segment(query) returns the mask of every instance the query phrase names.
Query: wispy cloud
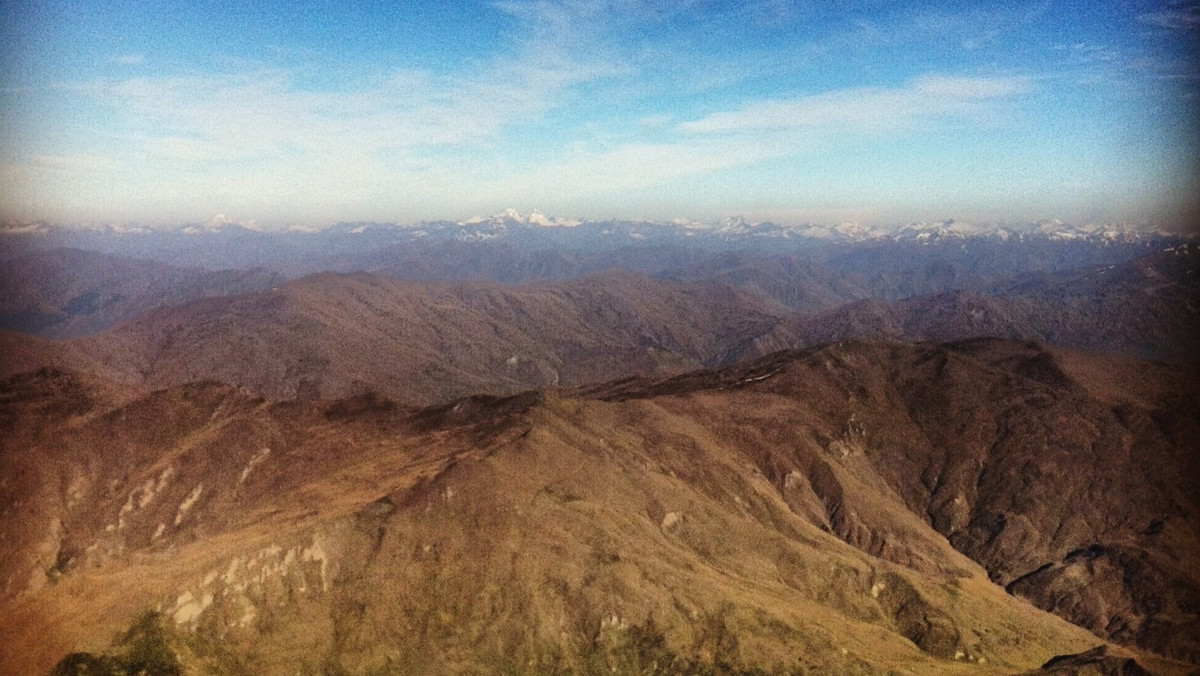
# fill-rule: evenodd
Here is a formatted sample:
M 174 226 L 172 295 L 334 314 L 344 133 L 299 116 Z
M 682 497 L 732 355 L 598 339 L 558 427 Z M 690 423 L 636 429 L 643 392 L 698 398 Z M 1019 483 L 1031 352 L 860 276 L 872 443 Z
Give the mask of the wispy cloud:
M 1139 14 L 1136 18 L 1143 23 L 1172 30 L 1195 30 L 1200 28 L 1200 3 L 1192 2 L 1176 2 L 1159 11 Z
M 109 63 L 124 65 L 139 65 L 144 63 L 145 59 L 143 54 L 137 53 L 139 54 L 129 54 L 113 55 L 108 58 Z
M 737 110 L 717 112 L 680 125 L 680 130 L 693 135 L 763 129 L 828 128 L 832 131 L 896 129 L 952 114 L 966 115 L 978 110 L 977 103 L 984 100 L 1006 98 L 1029 92 L 1032 87 L 1030 79 L 1025 77 L 991 78 L 952 77 L 931 75 L 918 78 L 901 88 L 855 88 L 790 99 L 753 102 Z
M 1086 65 L 1111 63 L 1125 60 L 1125 55 L 1119 50 L 1107 44 L 1099 44 L 1080 42 L 1069 44 L 1057 44 L 1053 46 L 1053 50 L 1062 54 L 1072 63 Z
M 853 88 L 793 99 L 751 102 L 735 110 L 718 112 L 674 125 L 671 139 L 656 143 L 627 143 L 596 152 L 580 146 L 527 171 L 516 172 L 486 186 L 483 193 L 497 196 L 509 190 L 551 201 L 556 194 L 587 195 L 613 195 L 667 185 L 682 180 L 783 159 L 798 161 L 840 151 L 871 135 L 930 129 L 948 118 L 970 118 L 984 115 L 988 103 L 1010 99 L 1033 90 L 1032 80 L 1022 77 L 998 78 L 974 78 L 931 75 L 921 77 L 900 88 Z
M 349 92 L 304 90 L 295 85 L 296 73 L 283 69 L 264 69 L 231 75 L 197 75 L 94 82 L 80 88 L 126 118 L 132 128 L 139 130 L 142 150 L 150 156 L 197 162 L 231 162 L 283 154 L 297 154 L 312 157 L 377 154 L 383 151 L 424 147 L 481 145 L 493 141 L 512 124 L 533 122 L 560 103 L 567 88 L 598 76 L 603 71 L 568 61 L 499 61 L 474 77 L 439 79 L 423 72 L 399 72 Z
M 511 42 L 510 48 L 465 68 L 443 71 L 343 67 L 342 71 L 323 65 L 226 64 L 226 72 L 211 70 L 166 76 L 110 77 L 58 87 L 62 95 L 100 105 L 85 154 L 26 158 L 23 186 L 53 170 L 59 178 L 45 184 L 59 191 L 69 190 L 67 176 L 99 176 L 118 167 L 127 170 L 120 183 L 107 183 L 109 194 L 124 193 L 126 202 L 157 200 L 221 209 L 223 203 L 275 203 L 293 208 L 321 207 L 320 218 L 345 218 L 348 204 L 375 203 L 371 217 L 387 217 L 386 205 L 424 203 L 445 210 L 455 197 L 469 192 L 466 176 L 487 170 L 511 131 L 537 127 L 548 113 L 576 102 L 575 87 L 613 75 L 615 66 L 600 57 L 579 57 L 535 36 L 533 31 Z M 340 83 L 335 87 L 311 87 L 314 79 Z
M 954 44 L 968 51 L 981 50 L 1007 38 L 1051 9 L 1051 2 L 1045 0 L 1037 3 L 985 4 L 952 10 L 944 8 L 946 3 L 933 3 L 939 8 L 931 9 L 921 3 L 911 3 L 911 9 L 902 10 L 887 26 L 868 22 L 862 28 L 862 33 L 871 35 L 876 41 L 909 42 L 934 40 Z M 875 29 L 869 34 L 867 28 Z
M 678 116 L 648 116 L 637 125 L 647 137 L 614 138 L 595 150 L 582 140 L 559 147 L 513 148 L 505 137 L 511 130 L 537 124 L 544 115 L 572 100 L 571 87 L 612 75 L 606 66 L 553 58 L 499 60 L 477 75 L 448 80 L 423 72 L 396 72 L 348 92 L 306 91 L 295 86 L 296 73 L 283 69 L 265 69 L 225 76 L 207 75 L 94 82 L 80 90 L 128 116 L 134 157 L 75 159 L 75 167 L 145 164 L 140 193 L 153 194 L 154 166 L 171 170 L 174 193 L 215 196 L 234 201 L 313 200 L 311 186 L 319 185 L 325 201 L 348 203 L 371 201 L 434 204 L 454 193 L 469 195 L 469 205 L 511 203 L 515 198 L 548 205 L 559 195 L 587 196 L 653 188 L 687 178 L 789 157 L 807 156 L 859 135 L 923 128 L 947 119 L 968 120 L 985 115 L 991 104 L 1012 99 L 1033 89 L 1028 77 L 977 78 L 927 74 L 897 88 L 852 88 L 797 98 L 748 102 L 737 108 L 677 123 Z
M 917 92 L 942 99 L 961 100 L 971 100 L 1001 98 L 1027 93 L 1032 90 L 1032 82 L 1029 77 L 1019 76 L 996 78 L 984 78 L 953 76 L 931 75 L 915 79 L 911 88 Z
M 1200 64 L 1185 55 L 1177 55 L 1165 50 L 1147 50 L 1125 45 L 1117 46 L 1110 43 L 1076 42 L 1068 44 L 1055 44 L 1052 48 L 1058 56 L 1055 77 L 1066 78 L 1093 88 L 1102 88 L 1112 94 L 1126 96 L 1148 96 L 1158 100 L 1174 91 L 1186 97 L 1191 90 L 1162 90 L 1163 81 L 1183 81 L 1200 79 Z M 1157 23 L 1144 18 L 1143 14 L 1137 19 L 1147 23 Z

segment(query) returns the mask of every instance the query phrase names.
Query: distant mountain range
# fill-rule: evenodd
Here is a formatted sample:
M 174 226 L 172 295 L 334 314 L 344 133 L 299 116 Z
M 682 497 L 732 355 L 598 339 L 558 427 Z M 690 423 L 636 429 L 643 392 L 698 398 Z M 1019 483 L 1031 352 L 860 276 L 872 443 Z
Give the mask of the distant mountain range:
M 528 388 L 566 387 L 630 376 L 729 364 L 775 351 L 858 338 L 945 341 L 987 336 L 1037 340 L 1070 347 L 1176 361 L 1194 359 L 1200 330 L 1200 245 L 1186 244 L 1118 263 L 1069 267 L 1040 247 L 1013 252 L 1013 243 L 970 248 L 919 248 L 920 252 L 943 252 L 937 256 L 903 255 L 884 264 L 881 250 L 851 251 L 820 264 L 810 259 L 725 254 L 657 278 L 617 269 L 559 281 L 501 285 L 490 282 L 403 282 L 381 274 L 324 272 L 286 283 L 262 271 L 210 273 L 83 252 L 50 251 L 20 259 L 30 264 L 52 262 L 60 274 L 28 274 L 39 283 L 14 283 L 10 288 L 31 290 L 10 300 L 9 327 L 41 306 L 50 322 L 40 334 L 51 338 L 68 327 L 93 326 L 104 331 L 65 342 L 48 342 L 9 333 L 0 372 L 13 373 L 48 364 L 98 373 L 121 382 L 166 386 L 207 378 L 238 385 L 270 397 L 342 397 L 371 390 L 410 404 L 425 405 L 474 393 L 509 394 Z M 475 250 L 498 258 L 462 258 L 457 262 L 481 271 L 498 270 L 508 254 L 489 246 Z M 1096 260 L 1092 253 L 1135 253 L 1140 250 L 1085 247 L 1066 260 Z M 997 254 L 1036 270 L 999 278 L 1005 259 Z M 1050 249 L 1059 255 L 1079 243 L 1058 243 Z M 77 261 L 64 276 L 63 258 Z M 162 305 L 130 318 L 135 309 Z M 215 296 L 221 287 L 238 295 Z
M 1069 224 L 1057 219 L 977 224 L 949 219 L 932 222 L 916 222 L 893 226 L 864 225 L 854 222 L 831 224 L 804 223 L 785 225 L 733 216 L 712 223 L 680 218 L 666 221 L 647 219 L 585 219 L 548 216 L 536 210 L 525 214 L 510 208 L 489 216 L 478 216 L 459 221 L 422 221 L 408 224 L 369 221 L 336 223 L 328 227 L 295 226 L 267 229 L 252 221 L 239 223 L 220 213 L 208 222 L 166 226 L 115 224 L 60 225 L 44 221 L 0 224 L 0 235 L 43 235 L 65 231 L 80 233 L 105 233 L 128 236 L 173 233 L 188 236 L 244 231 L 275 235 L 289 234 L 310 235 L 345 233 L 356 235 L 373 234 L 388 230 L 404 232 L 420 237 L 452 230 L 477 236 L 514 230 L 618 228 L 624 234 L 636 233 L 639 226 L 649 231 L 675 230 L 689 237 L 706 234 L 757 236 L 844 241 L 880 239 L 929 241 L 944 238 L 961 239 L 983 237 L 1003 239 L 1029 237 L 1056 239 L 1128 240 L 1153 235 L 1176 236 L 1180 234 L 1135 223 L 1101 223 Z
M 1069 289 L 1068 277 L 1102 266 L 1119 266 L 1164 250 L 1188 252 L 1188 239 L 1121 228 L 1075 228 L 1056 223 L 1004 228 L 974 228 L 954 223 L 907 227 L 889 235 L 839 241 L 810 237 L 776 239 L 767 235 L 780 227 L 732 219 L 718 227 L 657 223 L 573 222 L 513 212 L 467 224 L 437 223 L 406 227 L 372 224 L 341 224 L 317 233 L 266 232 L 218 219 L 214 226 L 187 231 L 43 228 L 36 233 L 0 235 L 0 278 L 6 290 L 0 301 L 0 328 L 53 338 L 67 338 L 101 331 L 161 305 L 178 305 L 198 297 L 243 294 L 318 272 L 365 272 L 406 281 L 498 282 L 508 284 L 571 279 L 617 268 L 675 281 L 713 280 L 754 292 L 803 314 L 864 300 L 892 303 L 921 296 L 966 292 L 994 298 L 1033 293 L 1036 284 L 1056 284 L 1062 293 Z M 1187 274 L 1173 268 L 1167 277 L 1189 288 Z
M 237 223 L 220 215 L 208 223 L 166 227 L 108 225 L 86 226 L 63 226 L 46 223 L 9 224 L 0 228 L 0 256 L 35 248 L 74 247 L 206 267 L 280 266 L 321 255 L 347 256 L 406 244 L 436 242 L 503 242 L 525 250 L 551 249 L 586 252 L 610 251 L 636 245 L 666 245 L 714 250 L 742 249 L 797 252 L 830 245 L 868 242 L 959 243 L 969 240 L 1079 242 L 1106 244 L 1178 240 L 1189 236 L 1130 224 L 1096 224 L 1074 225 L 1053 220 L 1024 223 L 975 225 L 950 220 L 885 228 L 854 223 L 782 225 L 733 217 L 716 222 L 629 220 L 586 220 L 549 217 L 535 211 L 526 215 L 510 209 L 495 215 L 459 221 L 436 221 L 407 224 L 345 221 L 325 228 L 293 227 L 267 231 L 254 223 Z

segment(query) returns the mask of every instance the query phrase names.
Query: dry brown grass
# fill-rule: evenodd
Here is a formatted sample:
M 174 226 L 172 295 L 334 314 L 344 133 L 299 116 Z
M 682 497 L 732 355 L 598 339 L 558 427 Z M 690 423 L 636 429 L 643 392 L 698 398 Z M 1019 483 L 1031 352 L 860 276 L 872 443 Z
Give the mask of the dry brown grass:
M 1001 674 L 1037 668 L 1053 655 L 1085 651 L 1101 639 L 1008 593 L 988 578 L 1075 545 L 1047 529 L 1071 517 L 1109 519 L 1105 538 L 1127 533 L 1150 512 L 1131 513 L 1106 491 L 1135 489 L 1153 478 L 1178 504 L 1180 485 L 1156 479 L 1163 467 L 1117 482 L 1130 465 L 1066 465 L 1072 452 L 1088 463 L 1094 446 L 1144 453 L 1179 453 L 1160 432 L 1128 425 L 1126 437 L 1113 436 L 1115 390 L 1093 379 L 1100 367 L 1058 359 L 1068 386 L 1053 386 L 1019 373 L 1029 347 L 1013 346 L 1008 356 L 926 346 L 857 344 L 782 356 L 732 369 L 670 381 L 634 381 L 589 397 L 476 398 L 415 412 L 372 396 L 342 402 L 273 403 L 221 385 L 194 385 L 144 395 L 71 379 L 13 384 L 34 391 L 77 391 L 92 408 L 57 407 L 49 418 L 26 415 L 38 399 L 17 393 L 4 404 L 16 432 L 3 441 L 5 574 L 19 593 L 54 518 L 62 523 L 61 536 L 49 540 L 51 576 L 35 593 L 10 594 L 0 618 L 4 674 L 44 674 L 69 651 L 103 652 L 148 610 L 162 613 L 165 641 L 188 673 L 893 673 Z M 1001 472 L 1048 433 L 1060 446 L 1038 489 L 1097 502 L 1089 507 L 990 493 L 980 471 Z M 1000 499 L 1036 530 L 1009 550 L 966 539 Z M 1174 385 L 1148 376 L 1124 416 L 1173 410 L 1176 434 L 1188 434 L 1191 412 L 1169 408 Z M 1149 552 L 1189 552 L 1187 540 L 1134 539 Z M 1071 492 L 1078 478 L 1049 472 L 1055 466 L 1090 472 L 1085 493 Z M 1187 567 L 1159 571 L 1176 585 L 1191 584 Z M 1183 666 L 1139 655 L 1143 664 L 1171 674 Z M 199 484 L 203 489 L 177 525 L 174 520 Z M 967 503 L 961 516 L 951 498 L 961 492 Z

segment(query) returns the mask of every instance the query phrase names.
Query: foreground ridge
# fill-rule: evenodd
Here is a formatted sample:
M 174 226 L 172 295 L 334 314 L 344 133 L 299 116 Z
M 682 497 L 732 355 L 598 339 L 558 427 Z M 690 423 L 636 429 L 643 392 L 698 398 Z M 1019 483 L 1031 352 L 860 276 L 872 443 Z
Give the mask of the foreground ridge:
M 76 664 L 131 664 L 139 645 L 157 645 L 183 668 L 220 673 L 289 673 L 298 668 L 455 674 L 496 664 L 534 673 L 630 672 L 656 665 L 661 672 L 880 673 L 900 666 L 949 673 L 969 660 L 982 673 L 1010 673 L 1095 646 L 1095 637 L 1195 663 L 1195 488 L 1188 473 L 1198 420 L 1186 379 L 1145 363 L 998 340 L 977 340 L 948 345 L 862 342 L 774 354 L 754 362 L 667 379 L 627 381 L 558 396 L 475 397 L 417 410 L 371 394 L 341 401 L 275 403 L 220 384 L 194 384 L 145 394 L 74 373 L 46 370 L 6 381 L 2 413 L 14 433 L 3 442 L 6 475 L 30 479 L 3 485 L 4 535 L 5 654 L 23 655 L 9 673 L 39 673 Z M 1147 654 L 1136 659 L 1172 674 L 1171 662 Z M 1077 626 L 1033 609 L 1028 602 L 1057 613 Z M 109 639 L 134 626 L 110 651 Z

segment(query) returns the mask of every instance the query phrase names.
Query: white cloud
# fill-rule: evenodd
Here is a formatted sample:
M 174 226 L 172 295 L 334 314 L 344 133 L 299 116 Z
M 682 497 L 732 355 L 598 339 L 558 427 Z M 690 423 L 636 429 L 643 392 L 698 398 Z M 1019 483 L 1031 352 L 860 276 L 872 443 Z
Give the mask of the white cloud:
M 111 63 L 123 65 L 139 65 L 144 63 L 145 59 L 144 54 L 124 54 L 120 55 L 111 55 L 108 60 Z
M 1094 44 L 1082 42 L 1077 42 L 1070 44 L 1057 44 L 1053 46 L 1053 51 L 1065 53 L 1071 62 L 1081 64 L 1108 63 L 1124 60 L 1124 55 L 1118 50 L 1110 45 L 1102 44 Z
M 793 99 L 750 102 L 735 110 L 715 112 L 698 119 L 677 124 L 662 142 L 622 144 L 599 152 L 587 151 L 587 144 L 575 144 L 558 157 L 527 170 L 511 172 L 483 187 L 479 192 L 498 202 L 512 194 L 545 205 L 561 195 L 583 196 L 616 195 L 706 177 L 722 171 L 744 168 L 782 159 L 790 163 L 804 163 L 804 158 L 833 157 L 864 136 L 933 128 L 947 120 L 972 123 L 984 120 L 991 104 L 1008 100 L 1032 90 L 1029 78 L 974 78 L 931 75 L 917 78 L 900 88 L 852 88 Z
M 1200 5 L 1194 4 L 1188 5 L 1186 4 L 1178 7 L 1166 9 L 1156 12 L 1144 13 L 1137 16 L 1138 20 L 1144 23 L 1172 30 L 1194 30 L 1200 27 Z
M 556 157 L 507 146 L 505 131 L 533 122 L 564 101 L 573 85 L 606 75 L 605 67 L 549 58 L 541 61 L 513 59 L 492 64 L 483 75 L 447 83 L 425 73 L 403 72 L 348 93 L 299 91 L 292 84 L 292 73 L 270 69 L 228 77 L 135 78 L 89 89 L 159 133 L 140 136 L 141 153 L 176 172 L 171 191 L 209 195 L 232 203 L 292 203 L 316 200 L 310 186 L 320 186 L 331 218 L 344 218 L 346 204 L 421 204 L 445 210 L 456 193 L 471 204 L 510 203 L 514 200 L 548 204 L 564 195 L 582 197 L 663 186 L 679 180 L 785 157 L 798 157 L 826 150 L 851 134 L 901 130 L 947 118 L 973 115 L 991 101 L 1009 99 L 1031 89 L 1027 78 L 975 78 L 928 75 L 899 88 L 854 88 L 791 99 L 750 102 L 739 108 L 676 124 L 667 115 L 643 118 L 645 132 L 661 140 L 614 145 L 592 152 L 584 142 L 566 143 Z
M 75 88 L 78 93 L 98 98 L 139 134 L 142 151 L 152 157 L 195 163 L 245 161 L 292 154 L 315 159 L 335 157 L 372 157 L 382 152 L 438 146 L 450 147 L 479 146 L 490 143 L 514 124 L 537 122 L 546 112 L 566 102 L 570 87 L 608 74 L 605 65 L 575 61 L 557 53 L 535 52 L 496 61 L 471 74 L 438 77 L 418 71 L 403 71 L 346 91 L 310 91 L 296 87 L 297 73 L 286 69 L 262 69 L 228 75 L 208 74 L 171 77 L 146 77 L 94 82 Z
M 1032 88 L 1030 79 L 1025 77 L 983 78 L 958 77 L 930 75 L 917 78 L 913 83 L 912 88 L 920 92 L 935 96 L 956 99 L 983 99 L 1009 97 L 1029 92 Z
M 923 76 L 900 88 L 854 88 L 789 99 L 752 102 L 737 110 L 712 113 L 700 119 L 682 123 L 679 130 L 693 135 L 772 129 L 828 128 L 834 131 L 858 130 L 863 131 L 892 129 L 953 114 L 970 114 L 979 100 L 1008 98 L 1031 90 L 1029 78 L 983 78 Z
M 121 181 L 98 181 L 88 198 L 108 204 L 137 204 L 153 211 L 168 203 L 192 214 L 253 212 L 266 221 L 281 216 L 292 221 L 301 209 L 306 219 L 394 218 L 386 209 L 421 205 L 437 216 L 478 205 L 522 203 L 555 204 L 563 199 L 656 187 L 735 168 L 840 149 L 864 135 L 901 131 L 949 120 L 977 120 L 994 106 L 1032 89 L 1029 79 L 925 76 L 898 87 L 864 87 L 758 101 L 738 99 L 739 82 L 773 79 L 809 68 L 821 54 L 873 47 L 858 44 L 867 29 L 840 23 L 784 45 L 728 54 L 697 49 L 692 30 L 646 32 L 641 23 L 688 24 L 695 3 L 660 0 L 583 0 L 514 2 L 495 3 L 520 24 L 501 49 L 465 67 L 446 71 L 344 69 L 344 73 L 313 64 L 279 68 L 228 61 L 225 71 L 98 80 L 73 87 L 72 95 L 105 105 L 95 126 L 106 138 L 93 141 L 92 170 L 97 176 L 117 166 L 126 172 Z M 715 13 L 736 17 L 742 26 L 793 23 L 818 10 L 778 0 L 762 0 Z M 55 158 L 48 155 L 39 163 L 87 171 L 87 157 Z M 141 54 L 110 57 L 113 63 L 140 64 Z M 56 188 L 84 195 L 80 184 L 62 180 Z M 314 88 L 312 82 L 342 80 L 336 90 Z M 725 110 L 711 108 L 712 100 L 724 101 Z
M 21 185 L 42 184 L 38 194 L 70 194 L 70 198 L 158 212 L 169 204 L 185 213 L 253 209 L 263 218 L 294 217 L 301 210 L 306 219 L 385 218 L 400 217 L 387 209 L 422 210 L 440 216 L 474 194 L 475 178 L 501 171 L 512 162 L 531 162 L 538 152 L 507 145 L 509 132 L 536 129 L 550 112 L 579 102 L 577 87 L 621 72 L 598 51 L 578 49 L 587 28 L 569 15 L 533 22 L 488 60 L 446 72 L 399 69 L 383 74 L 365 68 L 334 70 L 324 64 L 294 64 L 286 68 L 233 62 L 225 72 L 195 71 L 185 74 L 100 79 L 56 87 L 67 96 L 102 106 L 103 122 L 94 126 L 89 145 L 112 158 L 107 168 L 94 163 L 96 177 L 113 166 L 126 170 L 122 180 L 86 184 L 41 180 L 46 171 L 30 164 Z M 342 81 L 336 89 L 310 87 L 310 79 Z M 570 26 L 573 34 L 553 36 L 554 26 Z M 56 162 L 47 156 L 39 166 Z

